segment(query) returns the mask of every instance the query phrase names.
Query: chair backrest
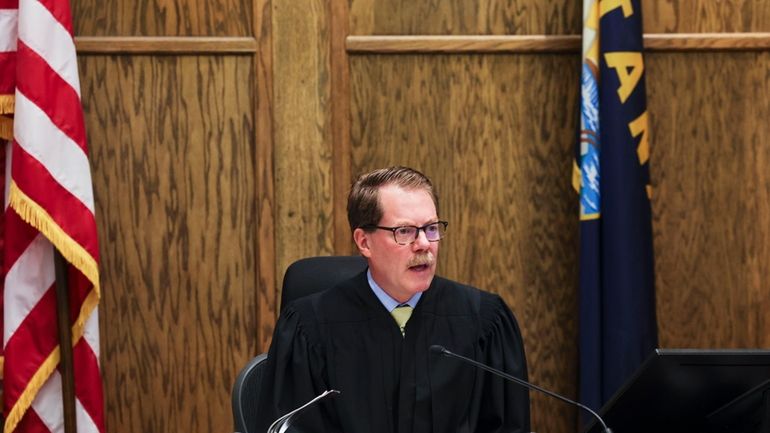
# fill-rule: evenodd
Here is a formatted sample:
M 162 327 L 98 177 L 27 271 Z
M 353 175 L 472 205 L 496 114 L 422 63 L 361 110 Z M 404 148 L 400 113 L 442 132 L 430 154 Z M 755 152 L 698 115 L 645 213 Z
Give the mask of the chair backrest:
M 367 265 L 366 259 L 359 256 L 321 256 L 301 259 L 290 265 L 284 276 L 281 300 L 281 309 L 294 300 L 329 288 L 363 271 Z M 234 384 L 232 395 L 232 406 L 235 431 L 242 433 L 256 433 L 256 411 L 258 400 L 258 394 L 263 371 L 267 358 L 267 354 L 261 354 L 251 360 L 239 373 Z
M 262 378 L 262 374 L 267 358 L 267 354 L 260 354 L 249 361 L 247 365 L 240 371 L 235 381 L 232 393 L 232 406 L 235 432 L 246 433 L 256 433 L 256 412 L 258 397 L 259 385 Z
M 333 287 L 338 283 L 350 278 L 366 269 L 367 265 L 366 259 L 360 256 L 321 256 L 301 259 L 295 262 L 288 267 L 284 276 L 281 299 L 281 310 L 296 299 Z

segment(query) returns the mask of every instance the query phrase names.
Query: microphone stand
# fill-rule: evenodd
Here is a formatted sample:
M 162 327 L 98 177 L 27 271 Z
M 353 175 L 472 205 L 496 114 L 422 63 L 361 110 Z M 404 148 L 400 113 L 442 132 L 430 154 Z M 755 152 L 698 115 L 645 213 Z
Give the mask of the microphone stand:
M 268 429 L 266 433 L 281 433 L 285 432 L 296 418 L 308 408 L 326 398 L 336 396 L 340 394 L 339 390 L 325 390 L 324 392 L 303 405 L 282 416 L 273 422 Z
M 438 345 L 432 345 L 429 349 L 431 352 L 440 354 L 444 356 L 451 357 L 464 361 L 476 367 L 513 382 L 530 389 L 535 390 L 562 401 L 576 406 L 592 414 L 602 425 L 604 433 L 612 433 L 612 430 L 607 426 L 603 420 L 595 411 L 584 405 L 536 385 L 498 370 L 472 359 L 454 353 L 442 346 Z

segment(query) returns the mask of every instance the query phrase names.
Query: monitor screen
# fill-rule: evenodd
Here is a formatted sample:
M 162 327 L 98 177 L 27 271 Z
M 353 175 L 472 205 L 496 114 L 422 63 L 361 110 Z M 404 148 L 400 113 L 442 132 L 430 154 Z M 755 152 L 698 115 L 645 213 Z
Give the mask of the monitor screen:
M 743 410 L 752 410 L 746 402 L 759 402 L 758 398 L 740 399 L 743 395 L 748 395 L 770 379 L 770 350 L 657 349 L 615 395 L 604 406 L 599 413 L 614 433 L 685 432 L 706 432 L 717 431 L 713 425 L 714 415 L 737 399 L 744 402 Z M 601 433 L 601 425 L 594 421 L 586 428 L 587 433 Z M 725 414 L 723 410 L 721 421 L 726 422 Z

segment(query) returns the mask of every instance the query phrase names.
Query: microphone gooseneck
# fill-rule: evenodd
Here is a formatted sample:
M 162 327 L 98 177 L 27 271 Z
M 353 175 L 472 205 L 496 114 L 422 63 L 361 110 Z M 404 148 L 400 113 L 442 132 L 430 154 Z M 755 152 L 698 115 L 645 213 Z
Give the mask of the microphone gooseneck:
M 335 397 L 341 393 L 338 390 L 330 389 L 317 396 L 303 405 L 284 415 L 275 420 L 268 428 L 267 433 L 281 433 L 289 429 L 289 428 L 298 417 L 307 409 L 317 404 L 321 401 L 327 398 Z
M 554 392 L 548 390 L 524 380 L 513 376 L 474 360 L 454 353 L 442 346 L 438 345 L 433 345 L 428 348 L 430 352 L 441 355 L 458 359 L 486 371 L 530 389 L 535 390 L 562 401 L 576 406 L 592 414 L 601 424 L 605 433 L 612 433 L 612 429 L 608 428 L 603 419 L 594 411 L 588 407 Z

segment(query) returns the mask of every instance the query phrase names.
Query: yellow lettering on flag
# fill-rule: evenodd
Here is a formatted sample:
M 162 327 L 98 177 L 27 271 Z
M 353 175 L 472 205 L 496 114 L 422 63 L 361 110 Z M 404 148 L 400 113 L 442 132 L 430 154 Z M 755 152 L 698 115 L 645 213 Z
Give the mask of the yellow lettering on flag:
M 641 52 L 611 52 L 605 54 L 605 60 L 608 66 L 616 70 L 620 83 L 620 86 L 617 91 L 620 97 L 621 103 L 625 102 L 634 90 L 640 79 L 644 70 L 643 58 Z
M 607 13 L 621 6 L 623 11 L 625 19 L 634 14 L 632 5 L 631 0 L 600 0 L 600 16 L 604 17 L 603 16 Z
M 649 157 L 648 119 L 648 112 L 645 110 L 640 116 L 628 124 L 629 130 L 634 138 L 638 137 L 641 133 L 641 139 L 637 149 L 637 153 L 639 160 L 641 166 L 648 161 Z

